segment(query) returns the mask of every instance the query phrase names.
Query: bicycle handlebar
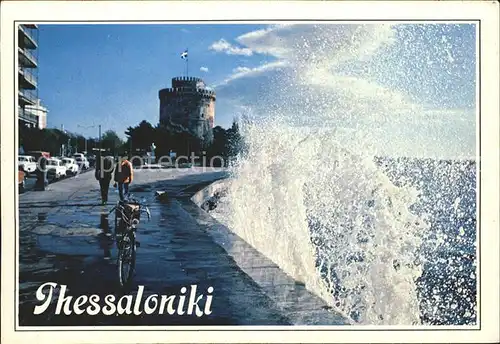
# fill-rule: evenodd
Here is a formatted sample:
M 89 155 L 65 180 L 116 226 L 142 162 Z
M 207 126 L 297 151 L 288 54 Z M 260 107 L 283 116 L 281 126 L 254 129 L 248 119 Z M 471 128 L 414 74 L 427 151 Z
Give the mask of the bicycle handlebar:
M 151 218 L 151 214 L 149 208 L 145 205 L 134 199 L 132 199 L 133 202 L 138 205 L 139 205 L 139 208 L 140 212 L 145 212 L 147 215 L 149 221 Z M 117 209 L 118 205 L 116 205 L 109 211 L 109 215 L 110 214 Z M 132 200 L 130 198 L 129 197 L 129 200 Z M 135 201 L 137 202 L 134 202 Z

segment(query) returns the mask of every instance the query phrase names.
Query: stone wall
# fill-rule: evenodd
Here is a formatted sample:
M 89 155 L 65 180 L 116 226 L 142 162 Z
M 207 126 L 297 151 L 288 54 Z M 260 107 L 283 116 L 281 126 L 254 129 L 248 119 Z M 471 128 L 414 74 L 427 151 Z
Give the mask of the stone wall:
M 216 97 L 214 91 L 205 89 L 205 84 L 202 79 L 191 77 L 178 77 L 172 79 L 172 88 L 167 88 L 160 90 L 159 94 L 160 104 L 160 123 L 166 124 L 171 123 L 177 124 L 183 126 L 200 139 L 207 136 L 207 132 L 213 128 L 215 116 L 215 103 Z

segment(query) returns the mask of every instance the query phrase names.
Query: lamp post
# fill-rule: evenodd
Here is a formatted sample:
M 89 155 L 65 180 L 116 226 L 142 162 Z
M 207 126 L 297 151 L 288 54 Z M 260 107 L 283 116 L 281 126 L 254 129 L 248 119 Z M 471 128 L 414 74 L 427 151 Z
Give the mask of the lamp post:
M 99 158 L 100 156 L 102 147 L 101 138 L 101 126 L 100 124 L 98 125 L 88 125 L 90 126 L 77 125 L 77 126 L 85 129 L 94 128 L 97 126 L 98 126 L 99 132 Z M 87 153 L 87 139 L 85 136 L 85 150 Z
M 100 124 L 98 125 L 99 129 L 99 158 L 101 155 L 102 144 L 101 135 L 101 126 Z

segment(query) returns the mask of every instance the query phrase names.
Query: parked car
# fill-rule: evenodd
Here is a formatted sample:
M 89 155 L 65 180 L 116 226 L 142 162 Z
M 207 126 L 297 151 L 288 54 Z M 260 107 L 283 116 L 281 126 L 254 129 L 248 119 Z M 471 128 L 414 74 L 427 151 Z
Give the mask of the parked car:
M 52 180 L 55 179 L 59 179 L 66 176 L 66 166 L 64 166 L 61 160 L 53 158 L 49 159 L 48 158 L 47 167 L 47 174 L 48 178 Z
M 96 156 L 94 155 L 89 155 L 87 158 L 89 162 L 89 167 L 95 167 L 96 161 Z
M 75 175 L 78 173 L 79 169 L 79 167 L 75 159 L 71 158 L 67 158 L 65 157 L 61 159 L 62 163 L 66 168 L 66 175 Z
M 31 156 L 35 158 L 35 160 L 39 160 L 41 156 L 43 156 L 48 159 L 51 157 L 49 152 L 39 151 L 30 151 L 25 154 L 26 155 Z
M 89 162 L 86 157 L 82 156 L 84 157 L 76 156 L 75 159 L 77 163 L 81 170 L 85 170 L 89 169 L 90 165 Z
M 20 167 L 19 166 L 18 173 L 18 187 L 19 193 L 21 193 L 25 191 L 25 183 L 27 176 L 26 172 Z
M 37 163 L 34 157 L 25 155 L 20 155 L 18 158 L 18 167 L 23 169 L 27 174 L 32 173 L 36 170 L 37 166 Z

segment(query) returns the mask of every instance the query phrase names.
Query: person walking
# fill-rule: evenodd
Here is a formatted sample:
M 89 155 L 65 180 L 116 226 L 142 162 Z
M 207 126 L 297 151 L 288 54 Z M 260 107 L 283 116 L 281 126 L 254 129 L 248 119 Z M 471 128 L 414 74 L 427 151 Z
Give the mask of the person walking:
M 36 173 L 37 176 L 36 187 L 37 190 L 43 191 L 47 190 L 48 183 L 47 176 L 47 169 L 48 161 L 46 157 L 42 155 L 39 159 L 37 168 Z
M 95 174 L 95 178 L 99 181 L 101 196 L 101 201 L 102 205 L 106 205 L 108 200 L 108 194 L 110 182 L 112 178 L 113 174 L 113 167 L 114 163 L 112 157 L 107 156 L 105 157 L 99 157 L 96 160 Z
M 121 157 L 116 165 L 114 175 L 114 187 L 118 186 L 120 200 L 123 201 L 126 195 L 128 198 L 129 190 L 129 185 L 133 180 L 133 168 L 131 162 L 125 157 Z

